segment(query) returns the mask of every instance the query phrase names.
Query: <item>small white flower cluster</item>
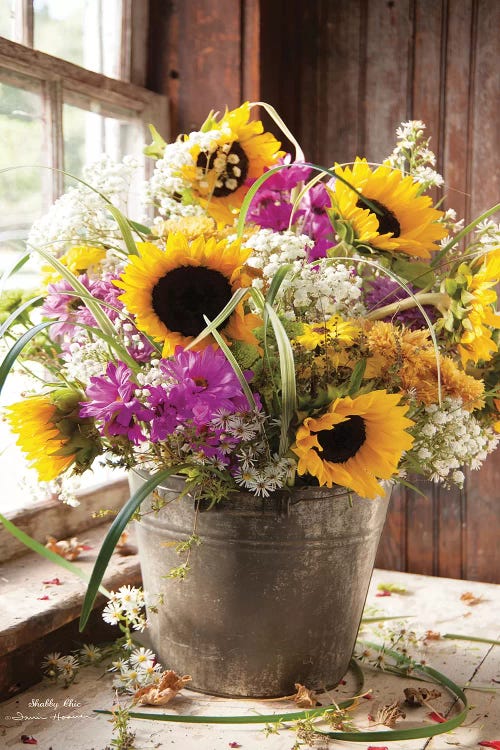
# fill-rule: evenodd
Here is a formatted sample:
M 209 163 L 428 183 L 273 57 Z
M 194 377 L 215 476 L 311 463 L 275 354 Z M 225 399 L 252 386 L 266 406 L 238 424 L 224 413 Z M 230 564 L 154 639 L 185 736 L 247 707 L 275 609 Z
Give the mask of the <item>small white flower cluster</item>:
M 258 497 L 269 497 L 270 494 L 286 485 L 286 481 L 292 471 L 296 466 L 295 460 L 287 457 L 279 457 L 276 453 L 271 457 L 263 467 L 254 465 L 254 460 L 258 452 L 258 445 L 254 445 L 253 449 L 249 446 L 245 446 L 238 454 L 238 458 L 241 459 L 241 468 L 236 472 L 234 477 L 237 484 L 253 493 Z
M 443 176 L 433 169 L 436 163 L 436 156 L 429 148 L 430 139 L 424 138 L 425 124 L 418 120 L 404 122 L 396 129 L 397 144 L 387 161 L 393 167 L 399 169 L 403 172 L 409 172 L 416 181 L 422 184 L 423 190 L 427 190 L 431 186 L 442 186 L 444 182 Z
M 144 592 L 138 588 L 124 585 L 116 592 L 112 592 L 111 596 L 102 613 L 103 620 L 108 623 L 114 625 L 124 625 L 132 628 L 137 631 L 143 631 L 147 624 L 145 613 L 145 607 Z
M 313 267 L 302 267 L 297 274 L 284 281 L 282 292 L 286 299 L 287 317 L 292 320 L 300 319 L 307 324 L 329 319 L 332 315 L 338 314 L 349 317 L 360 317 L 367 311 L 362 300 L 363 278 L 355 272 L 354 267 L 338 261 L 338 259 L 322 258 L 314 262 Z
M 466 466 L 474 470 L 479 469 L 489 453 L 494 450 L 499 441 L 499 436 L 496 436 L 491 428 L 484 428 L 472 414 L 463 408 L 461 399 L 446 397 L 441 407 L 433 403 L 426 407 L 419 423 L 423 425 L 419 430 L 412 452 L 416 455 L 424 468 L 426 476 L 434 482 L 449 486 L 455 485 L 462 487 L 465 478 L 461 467 Z
M 361 300 L 363 279 L 355 272 L 355 268 L 336 259 L 322 258 L 306 265 L 307 250 L 313 247 L 314 243 L 309 237 L 289 231 L 278 233 L 268 229 L 263 229 L 253 234 L 244 242 L 244 246 L 253 248 L 253 253 L 247 264 L 262 270 L 263 278 L 254 280 L 252 285 L 259 287 L 269 284 L 278 270 L 285 264 L 291 264 L 291 270 L 281 285 L 278 299 L 285 299 L 286 317 L 292 321 L 299 319 L 309 322 L 326 319 L 335 314 L 359 316 L 366 312 Z
M 62 681 L 65 687 L 72 684 L 77 675 L 80 668 L 80 664 L 76 656 L 72 655 L 62 655 L 58 652 L 48 653 L 44 659 L 41 666 L 44 675 L 55 682 Z
M 122 236 L 115 220 L 109 212 L 106 203 L 97 193 L 82 185 L 71 188 L 56 201 L 45 215 L 33 224 L 27 239 L 28 247 L 45 249 L 57 257 L 61 255 L 73 245 L 83 243 L 100 246 L 108 241 L 113 244 L 122 243 Z M 139 164 L 133 157 L 125 157 L 121 163 L 114 162 L 108 155 L 104 155 L 84 170 L 84 177 L 88 183 L 104 194 L 121 210 L 126 211 L 128 204 L 131 184 Z
M 68 353 L 65 358 L 64 373 L 70 381 L 80 381 L 85 385 L 89 385 L 91 376 L 100 376 L 110 360 L 111 356 L 108 346 L 101 340 L 91 342 L 85 336 L 82 338 L 78 338 L 70 344 Z
M 122 692 L 126 692 L 133 693 L 140 688 L 157 683 L 162 670 L 161 664 L 157 663 L 155 654 L 149 649 L 141 647 L 132 651 L 128 659 L 120 659 L 113 661 L 110 671 L 114 671 L 118 673 L 113 682 L 113 687 Z
M 477 225 L 475 233 L 475 240 L 478 244 L 482 253 L 497 250 L 500 245 L 500 224 L 496 223 L 488 218 Z
M 202 207 L 194 203 L 184 203 L 181 199 L 189 189 L 190 185 L 183 175 L 184 168 L 196 168 L 196 163 L 191 152 L 194 146 L 199 146 L 200 150 L 207 153 L 211 153 L 217 145 L 217 139 L 222 133 L 218 130 L 213 130 L 206 133 L 198 132 L 192 132 L 187 140 L 178 140 L 166 146 L 163 157 L 156 162 L 154 173 L 146 186 L 146 196 L 148 201 L 157 206 L 160 215 L 165 218 L 171 218 L 204 214 Z
M 285 264 L 292 264 L 292 272 L 298 272 L 302 267 L 307 256 L 307 250 L 314 246 L 314 241 L 305 235 L 297 235 L 294 231 L 275 232 L 270 229 L 261 229 L 249 235 L 251 236 L 243 241 L 243 248 L 252 248 L 252 254 L 247 262 L 249 266 L 262 270 L 263 279 L 254 280 L 254 286 L 262 287 L 263 283 L 270 283 L 277 271 Z

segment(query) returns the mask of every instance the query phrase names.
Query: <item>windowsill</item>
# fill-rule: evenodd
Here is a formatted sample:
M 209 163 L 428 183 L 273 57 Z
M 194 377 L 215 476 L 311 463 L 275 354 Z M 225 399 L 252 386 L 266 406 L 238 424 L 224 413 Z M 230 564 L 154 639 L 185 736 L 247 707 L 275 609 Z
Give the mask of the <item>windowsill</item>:
M 51 635 L 75 622 L 79 616 L 86 589 L 86 583 L 66 570 L 35 553 L 31 552 L 0 566 L 2 613 L 0 625 L 0 700 L 19 691 L 40 679 L 39 663 L 37 673 L 29 672 L 25 678 L 19 662 L 29 662 L 52 649 L 44 646 L 44 640 L 48 645 Z M 116 590 L 123 584 L 140 585 L 140 568 L 137 554 L 122 556 L 114 553 L 102 584 L 109 590 Z M 74 564 L 90 575 L 107 526 L 102 526 L 86 531 L 81 540 L 93 549 L 83 552 Z M 94 608 L 101 608 L 105 601 L 105 597 L 99 593 Z M 56 578 L 60 581 L 60 585 L 42 583 Z M 91 639 L 84 633 L 80 636 L 83 643 Z M 53 650 L 63 650 L 58 640 Z M 76 636 L 76 628 L 72 628 L 72 643 Z M 70 645 L 68 651 L 75 647 Z
M 44 544 L 49 536 L 58 539 L 64 539 L 77 535 L 86 534 L 90 528 L 102 525 L 102 518 L 92 516 L 102 510 L 118 511 L 130 496 L 127 479 L 124 477 L 117 480 L 96 485 L 89 490 L 78 492 L 80 505 L 76 507 L 66 505 L 56 500 L 35 501 L 32 506 L 6 515 L 16 526 L 36 540 Z M 0 559 L 3 563 L 26 553 L 26 547 L 14 537 L 0 524 Z

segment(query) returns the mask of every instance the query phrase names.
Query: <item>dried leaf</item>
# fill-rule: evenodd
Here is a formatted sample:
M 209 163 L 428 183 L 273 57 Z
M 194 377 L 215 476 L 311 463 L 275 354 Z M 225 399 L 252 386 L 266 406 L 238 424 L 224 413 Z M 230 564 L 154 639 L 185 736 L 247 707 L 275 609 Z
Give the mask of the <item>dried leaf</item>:
M 180 677 L 172 670 L 167 670 L 161 674 L 160 678 L 157 684 L 140 688 L 134 695 L 133 701 L 138 705 L 149 705 L 162 706 L 168 704 L 187 683 L 191 681 L 191 676 L 187 675 Z
M 320 704 L 316 697 L 314 691 L 308 689 L 304 686 L 299 683 L 295 683 L 295 687 L 298 692 L 291 698 L 299 707 L 304 708 L 312 708 Z
M 394 701 L 393 703 L 385 705 L 379 709 L 375 715 L 375 722 L 388 727 L 392 729 L 400 719 L 406 718 L 406 714 L 400 707 L 398 702 Z
M 484 597 L 474 595 L 472 592 L 469 591 L 464 593 L 460 596 L 460 600 L 464 602 L 469 606 L 474 606 L 484 601 Z
M 423 706 L 429 701 L 437 698 L 441 696 L 441 692 L 437 689 L 419 688 L 410 687 L 404 689 L 405 700 L 406 704 L 412 707 Z
M 441 639 L 441 635 L 438 631 L 427 630 L 425 634 L 424 640 L 426 641 L 431 640 L 439 640 Z
M 53 537 L 49 536 L 45 546 L 53 552 L 70 561 L 74 561 L 79 557 L 81 552 L 91 548 L 84 544 L 80 543 L 76 537 L 74 537 L 68 540 L 57 540 Z
M 116 553 L 122 556 L 129 556 L 137 554 L 138 551 L 136 546 L 133 545 L 128 542 L 129 533 L 126 529 L 121 535 L 119 539 L 115 549 Z

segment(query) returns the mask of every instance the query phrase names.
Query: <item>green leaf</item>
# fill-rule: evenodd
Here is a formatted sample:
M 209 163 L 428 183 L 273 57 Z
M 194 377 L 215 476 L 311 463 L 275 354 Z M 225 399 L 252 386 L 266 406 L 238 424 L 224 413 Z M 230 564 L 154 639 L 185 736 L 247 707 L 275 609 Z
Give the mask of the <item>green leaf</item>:
M 84 303 L 94 317 L 97 323 L 103 332 L 110 336 L 116 336 L 116 332 L 112 322 L 103 310 L 99 302 L 93 298 L 88 298 L 88 290 L 82 283 L 75 274 L 74 274 L 56 258 L 46 251 L 42 249 L 35 250 L 63 277 L 80 296 L 85 297 Z
M 222 337 L 216 329 L 213 329 L 212 334 L 229 362 L 238 379 L 247 399 L 249 405 L 252 409 L 256 409 L 256 403 L 253 394 L 243 373 L 237 361 L 231 352 L 231 351 Z M 208 318 L 203 316 L 208 325 L 210 322 Z
M 115 219 L 118 225 L 122 235 L 129 255 L 139 255 L 137 248 L 130 229 L 130 222 L 118 208 L 112 204 L 108 204 L 108 209 Z
M 22 350 L 39 332 L 53 325 L 59 321 L 49 321 L 38 324 L 28 331 L 19 338 L 6 355 L 0 367 L 0 394 L 7 377 L 14 364 Z
M 411 262 L 401 258 L 396 258 L 392 265 L 392 270 L 400 276 L 408 281 L 412 282 L 417 288 L 424 288 L 433 284 L 435 280 L 435 275 L 429 267 L 429 265 L 421 262 Z
M 143 152 L 146 156 L 158 159 L 162 158 L 167 143 L 152 124 L 149 124 L 148 127 L 152 137 L 152 143 L 144 147 Z
M 135 230 L 136 232 L 146 236 L 151 234 L 151 228 L 138 222 L 129 219 L 128 222 L 131 228 Z
M 266 302 L 265 305 L 265 312 L 269 318 L 274 332 L 278 348 L 281 378 L 281 427 L 280 436 L 279 455 L 282 456 L 288 451 L 289 445 L 289 438 L 288 433 L 290 424 L 297 407 L 296 382 L 294 359 L 292 347 L 285 330 L 278 316 L 273 307 Z
M 114 520 L 104 540 L 94 566 L 82 608 L 80 620 L 80 632 L 84 629 L 89 617 L 103 577 L 112 554 L 126 526 L 144 499 L 165 479 L 189 467 L 187 463 L 172 468 L 164 469 L 155 474 L 138 489 L 125 504 Z
M 349 384 L 348 395 L 352 397 L 358 392 L 361 386 L 364 375 L 366 368 L 366 359 L 360 359 L 356 364 L 353 369 L 350 380 Z
M 249 292 L 249 289 L 245 288 L 239 288 L 233 295 L 230 300 L 217 316 L 206 327 L 185 349 L 190 349 L 196 345 L 207 336 L 217 330 Z
M 8 278 L 14 274 L 24 266 L 29 259 L 32 251 L 28 250 L 9 267 L 4 271 L 0 280 L 0 294 L 2 293 L 6 282 Z
M 23 531 L 0 513 L 0 521 L 9 533 L 10 533 L 27 547 L 52 562 L 67 570 L 87 583 L 91 577 L 80 568 L 70 561 L 60 556 L 37 541 Z M 104 587 L 100 586 L 99 591 L 109 598 L 110 594 Z
M 39 302 L 45 298 L 41 295 L 28 300 L 22 304 L 11 313 L 0 328 L 0 339 L 19 316 L 27 309 L 34 306 Z

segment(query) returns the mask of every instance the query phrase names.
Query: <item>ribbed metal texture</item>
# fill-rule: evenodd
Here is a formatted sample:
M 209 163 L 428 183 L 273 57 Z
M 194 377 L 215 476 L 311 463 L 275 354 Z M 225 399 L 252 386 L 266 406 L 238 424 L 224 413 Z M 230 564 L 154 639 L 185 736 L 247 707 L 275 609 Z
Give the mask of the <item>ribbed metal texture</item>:
M 196 531 L 203 543 L 192 551 L 188 576 L 182 581 L 164 577 L 182 562 L 171 544 L 188 538 L 195 526 L 195 502 L 191 497 L 177 498 L 184 481 L 175 477 L 157 491 L 169 503 L 158 513 L 148 513 L 136 524 L 144 587 L 151 605 L 162 595 L 164 602 L 157 613 L 150 613 L 152 645 L 164 666 L 192 676 L 192 689 L 217 695 L 267 697 L 291 694 L 297 681 L 311 688 L 327 688 L 337 684 L 347 670 L 356 639 L 388 503 L 387 497 L 371 501 L 340 491 L 317 488 L 298 489 L 262 500 L 242 491 L 208 511 L 198 513 Z M 138 472 L 131 473 L 131 485 L 134 490 L 143 480 Z M 148 511 L 147 501 L 142 507 L 142 513 Z

